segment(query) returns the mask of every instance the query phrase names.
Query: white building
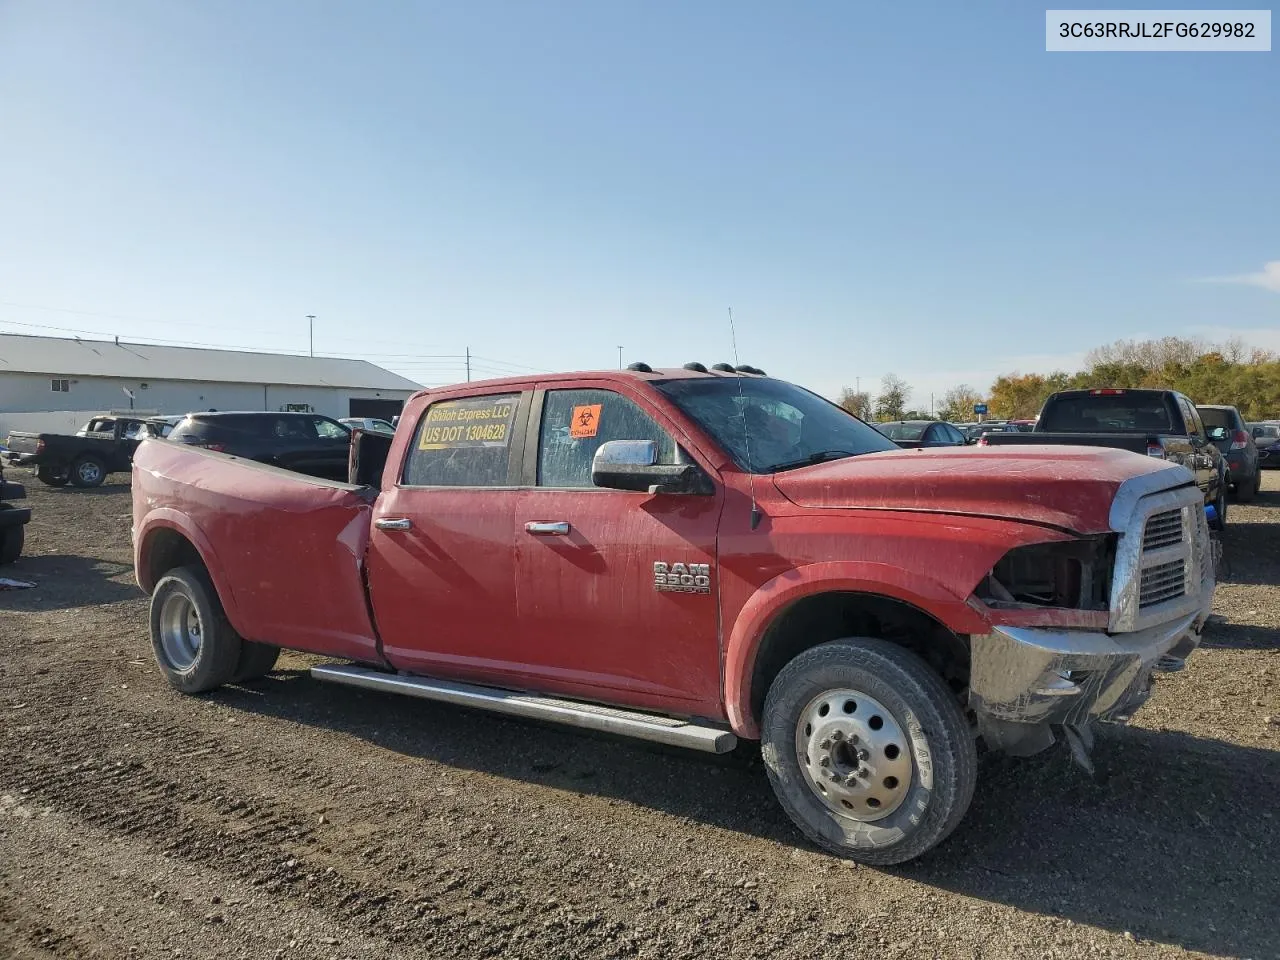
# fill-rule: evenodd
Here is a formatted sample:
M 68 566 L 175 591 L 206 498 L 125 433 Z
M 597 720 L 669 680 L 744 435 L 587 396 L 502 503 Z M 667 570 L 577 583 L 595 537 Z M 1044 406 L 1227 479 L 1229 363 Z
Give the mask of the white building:
M 366 361 L 76 339 L 0 334 L 0 438 L 6 429 L 46 429 L 24 414 L 70 411 L 85 413 L 134 408 L 168 415 L 211 410 L 307 410 L 333 417 L 362 416 L 388 417 L 398 413 L 404 401 L 420 387 L 416 383 Z

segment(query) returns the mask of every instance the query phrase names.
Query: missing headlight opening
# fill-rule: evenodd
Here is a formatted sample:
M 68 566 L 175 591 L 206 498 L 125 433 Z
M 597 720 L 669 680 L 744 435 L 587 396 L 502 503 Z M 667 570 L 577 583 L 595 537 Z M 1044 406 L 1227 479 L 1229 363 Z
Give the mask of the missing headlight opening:
M 1016 548 L 1003 557 L 978 587 L 977 594 L 988 606 L 1010 609 L 1051 607 L 1086 610 L 1107 610 L 1110 602 L 1110 588 L 1115 549 L 1114 536 L 1102 536 L 1073 541 L 1037 544 Z

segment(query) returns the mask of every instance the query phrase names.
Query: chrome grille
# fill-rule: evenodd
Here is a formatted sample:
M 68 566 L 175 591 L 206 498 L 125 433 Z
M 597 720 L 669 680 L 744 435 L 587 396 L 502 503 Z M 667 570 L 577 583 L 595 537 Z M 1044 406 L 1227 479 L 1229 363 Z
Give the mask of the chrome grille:
M 1207 614 L 1214 581 L 1213 546 L 1206 523 L 1201 492 L 1190 482 L 1167 490 L 1160 484 L 1177 479 L 1162 471 L 1123 481 L 1113 503 L 1110 519 L 1111 529 L 1118 533 L 1110 605 L 1109 633 L 1139 631 L 1196 614 Z
M 1143 550 L 1153 550 L 1183 542 L 1184 533 L 1181 508 L 1154 514 L 1146 521 L 1143 544 Z
M 1142 571 L 1139 601 L 1139 608 L 1152 606 L 1184 595 L 1186 588 L 1186 559 L 1179 558 L 1175 560 L 1149 567 Z

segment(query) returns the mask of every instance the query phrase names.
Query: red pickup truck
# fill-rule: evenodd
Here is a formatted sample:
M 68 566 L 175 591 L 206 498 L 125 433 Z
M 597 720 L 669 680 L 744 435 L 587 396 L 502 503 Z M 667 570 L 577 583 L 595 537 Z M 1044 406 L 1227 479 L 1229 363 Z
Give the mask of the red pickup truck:
M 151 632 L 158 665 L 173 687 L 192 694 L 265 674 L 282 646 L 346 661 L 311 668 L 314 678 L 720 752 L 756 739 L 781 805 L 807 836 L 835 854 L 882 865 L 914 858 L 948 836 L 965 814 L 976 780 L 976 741 L 1019 755 L 1046 748 L 1061 731 L 1085 764 L 1093 720 L 1125 720 L 1147 696 L 1154 670 L 1178 669 L 1198 642 L 1213 592 L 1213 555 L 1195 478 L 1181 466 L 1119 450 L 1095 448 L 901 450 L 865 423 L 809 391 L 747 368 L 638 369 L 490 381 L 421 392 L 409 401 L 394 438 L 356 437 L 351 483 L 322 480 L 159 439 L 143 442 L 133 461 L 136 580 L 151 596 Z

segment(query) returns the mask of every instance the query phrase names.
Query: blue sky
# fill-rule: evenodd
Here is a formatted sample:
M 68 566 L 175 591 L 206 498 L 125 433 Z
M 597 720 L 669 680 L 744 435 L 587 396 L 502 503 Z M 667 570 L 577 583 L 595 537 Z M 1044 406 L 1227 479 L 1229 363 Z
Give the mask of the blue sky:
M 1023 2 L 958 4 L 481 2 L 387 3 L 7 0 L 0 4 L 0 331 L 60 333 L 49 328 L 230 346 L 306 351 L 306 313 L 316 314 L 316 352 L 367 357 L 428 384 L 461 379 L 464 348 L 478 354 L 477 375 L 507 370 L 599 368 L 638 358 L 656 365 L 731 359 L 726 307 L 734 307 L 741 359 L 828 393 L 894 372 L 915 386 L 917 402 L 963 380 L 983 388 L 998 371 L 1072 365 L 1088 348 L 1122 337 L 1235 334 L 1280 349 L 1280 265 L 1280 182 L 1280 54 L 1046 54 L 1043 9 Z

